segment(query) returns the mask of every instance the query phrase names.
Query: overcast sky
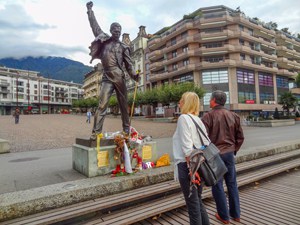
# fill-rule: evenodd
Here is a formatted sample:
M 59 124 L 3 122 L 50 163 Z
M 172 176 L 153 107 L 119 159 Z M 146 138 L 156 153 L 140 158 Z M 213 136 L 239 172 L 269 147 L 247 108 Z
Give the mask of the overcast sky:
M 55 56 L 64 57 L 78 61 L 88 65 L 90 60 L 88 47 L 94 38 L 89 24 L 86 12 L 86 1 L 80 0 L 0 0 L 0 58 L 12 57 L 17 58 L 29 56 Z M 277 23 L 279 29 L 288 27 L 290 32 L 295 33 L 300 33 L 300 0 L 227 0 L 225 1 L 215 0 L 109 0 L 95 0 L 93 9 L 99 24 L 104 31 L 109 33 L 109 27 L 112 22 L 119 22 L 122 26 L 122 33 L 129 33 L 132 41 L 136 36 L 140 25 L 146 26 L 146 33 L 153 34 L 165 26 L 170 26 L 182 19 L 183 15 L 191 13 L 199 8 L 218 5 L 224 5 L 233 9 L 239 8 L 249 17 L 256 17 L 265 22 L 273 21 Z M 95 59 L 92 64 L 99 63 Z

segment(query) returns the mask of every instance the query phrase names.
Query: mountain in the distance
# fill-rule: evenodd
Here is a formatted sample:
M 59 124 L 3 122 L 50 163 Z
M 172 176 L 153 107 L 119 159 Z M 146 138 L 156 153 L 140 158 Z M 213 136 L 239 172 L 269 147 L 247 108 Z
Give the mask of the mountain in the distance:
M 86 66 L 82 63 L 65 58 L 61 57 L 36 57 L 38 58 L 31 57 L 27 57 L 22 59 L 6 58 L 0 59 L 0 66 L 5 66 L 11 68 L 36 71 L 40 73 L 42 76 L 51 78 L 53 79 L 77 83 L 83 83 L 84 75 L 89 72 L 93 70 L 93 67 Z

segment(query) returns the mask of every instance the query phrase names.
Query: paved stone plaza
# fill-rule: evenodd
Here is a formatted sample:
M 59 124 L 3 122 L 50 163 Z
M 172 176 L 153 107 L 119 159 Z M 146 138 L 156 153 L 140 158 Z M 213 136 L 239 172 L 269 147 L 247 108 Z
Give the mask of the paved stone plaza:
M 11 116 L 0 116 L 0 138 L 9 141 L 11 146 L 11 152 L 17 152 L 39 150 L 44 150 L 66 148 L 71 148 L 75 142 L 75 138 L 80 137 L 87 137 L 91 134 L 93 118 L 90 124 L 86 123 L 86 119 L 85 115 L 70 115 L 56 114 L 54 115 L 21 115 L 19 124 L 14 124 L 14 118 Z M 244 149 L 263 145 L 300 139 L 300 123 L 293 126 L 279 127 L 254 127 L 242 126 L 245 134 L 245 141 L 242 147 Z M 176 123 L 162 122 L 156 122 L 138 119 L 133 119 L 132 124 L 139 132 L 145 135 L 151 135 L 155 139 L 161 139 L 163 149 L 164 148 L 171 148 L 171 138 L 176 128 Z M 121 130 L 121 117 L 116 118 L 109 116 L 105 119 L 103 131 L 108 131 L 112 132 Z
M 86 123 L 86 119 L 85 115 L 69 115 L 57 114 L 55 115 L 20 115 L 20 124 L 14 124 L 14 118 L 11 116 L 0 116 L 0 138 L 8 140 L 11 144 L 11 152 L 30 151 L 34 150 L 53 149 L 71 147 L 75 142 L 75 137 L 87 137 L 91 134 L 93 117 L 90 124 Z M 132 126 L 136 128 L 139 132 L 146 135 L 150 135 L 154 138 L 163 138 L 172 136 L 176 127 L 176 123 L 166 123 L 146 121 L 143 121 L 132 119 Z M 108 117 L 105 119 L 103 131 L 118 131 L 122 130 L 120 117 L 114 118 Z

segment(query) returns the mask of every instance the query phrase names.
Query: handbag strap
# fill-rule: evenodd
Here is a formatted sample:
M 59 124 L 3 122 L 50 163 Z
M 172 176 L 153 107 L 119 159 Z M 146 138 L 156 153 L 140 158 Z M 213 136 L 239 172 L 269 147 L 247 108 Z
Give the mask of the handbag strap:
M 196 121 L 193 119 L 191 115 L 187 114 L 192 120 L 196 127 L 196 129 L 199 135 L 202 146 L 204 146 L 204 142 L 200 133 L 201 132 L 205 138 L 206 138 L 208 142 L 210 142 L 209 138 L 207 136 Z

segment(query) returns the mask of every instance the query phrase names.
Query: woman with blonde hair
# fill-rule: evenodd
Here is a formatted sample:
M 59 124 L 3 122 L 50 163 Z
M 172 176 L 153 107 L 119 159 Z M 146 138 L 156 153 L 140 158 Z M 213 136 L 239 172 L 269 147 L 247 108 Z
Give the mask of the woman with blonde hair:
M 196 175 L 197 180 L 192 180 L 189 168 L 189 157 L 192 151 L 194 146 L 197 148 L 201 148 L 202 145 L 195 125 L 193 122 L 192 118 L 197 122 L 203 131 L 207 134 L 206 128 L 198 116 L 200 108 L 200 102 L 199 98 L 197 94 L 193 92 L 185 92 L 182 96 L 179 102 L 179 106 L 181 110 L 181 114 L 178 120 L 176 130 L 173 136 L 173 146 L 174 166 L 175 164 L 174 173 L 174 178 L 179 181 L 185 200 L 188 210 L 190 222 L 191 225 L 209 225 L 209 219 L 204 205 L 201 198 L 202 190 L 202 185 L 200 179 L 199 174 Z M 204 144 L 207 145 L 210 143 L 203 137 Z M 194 184 L 198 184 L 198 186 L 194 185 L 190 186 L 191 179 Z

